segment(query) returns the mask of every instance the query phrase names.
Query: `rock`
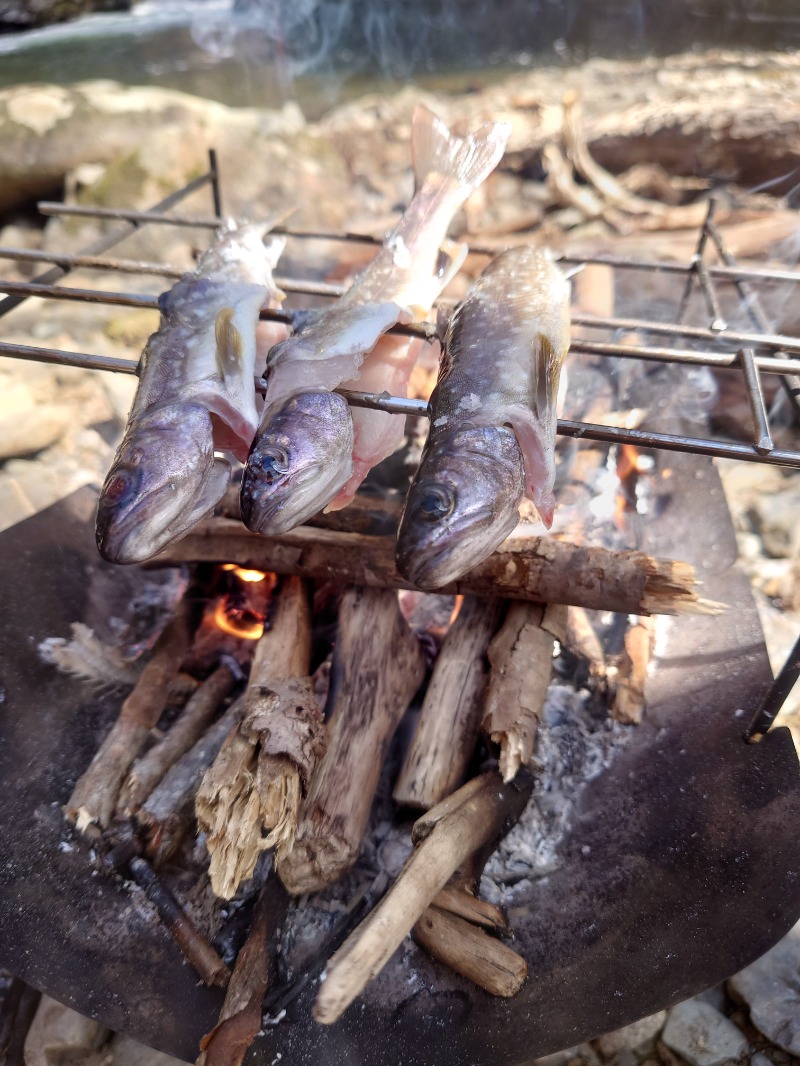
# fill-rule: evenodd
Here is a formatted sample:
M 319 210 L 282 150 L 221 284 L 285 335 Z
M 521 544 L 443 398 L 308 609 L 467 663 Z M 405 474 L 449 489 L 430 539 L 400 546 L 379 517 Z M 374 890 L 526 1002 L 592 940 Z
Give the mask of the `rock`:
M 665 1011 L 660 1011 L 653 1015 L 642 1019 L 618 1030 L 600 1037 L 596 1042 L 600 1052 L 604 1059 L 609 1059 L 625 1050 L 646 1054 L 652 1047 L 656 1037 L 662 1028 L 667 1016 Z
M 0 472 L 0 532 L 36 513 L 36 509 L 26 495 L 19 481 L 4 472 Z
M 694 1066 L 718 1066 L 729 1061 L 738 1059 L 748 1051 L 748 1042 L 738 1028 L 709 1004 L 694 999 L 675 1006 L 670 1012 L 662 1036 L 664 1044 Z
M 572 1066 L 572 1064 L 584 1064 L 584 1066 L 600 1066 L 600 1059 L 591 1044 L 586 1043 L 534 1060 L 533 1066 Z
M 161 1052 L 156 1051 L 122 1034 L 116 1034 L 113 1038 L 110 1047 L 112 1055 L 111 1066 L 184 1066 L 182 1061 Z
M 109 1031 L 97 1022 L 83 1016 L 44 995 L 25 1041 L 24 1056 L 26 1066 L 61 1066 L 65 1063 L 80 1063 L 84 1066 L 98 1066 L 104 1057 L 96 1053 L 108 1038 Z
M 58 441 L 73 421 L 73 414 L 66 407 L 53 405 L 38 405 L 23 413 L 8 415 L 0 418 L 0 461 L 8 459 L 32 455 L 41 451 Z
M 800 1055 L 800 986 L 797 981 L 800 970 L 800 922 L 776 946 L 729 981 L 727 986 L 733 995 L 748 1005 L 752 1022 L 764 1036 L 792 1055 Z
M 693 998 L 696 1002 L 703 1002 L 709 1004 L 721 1013 L 724 1013 L 726 1005 L 727 997 L 725 991 L 724 985 L 718 985 L 701 993 Z
M 108 11 L 125 11 L 130 9 L 132 0 L 5 0 L 0 6 L 0 29 L 15 31 L 40 27 L 54 23 L 68 21 L 90 13 Z

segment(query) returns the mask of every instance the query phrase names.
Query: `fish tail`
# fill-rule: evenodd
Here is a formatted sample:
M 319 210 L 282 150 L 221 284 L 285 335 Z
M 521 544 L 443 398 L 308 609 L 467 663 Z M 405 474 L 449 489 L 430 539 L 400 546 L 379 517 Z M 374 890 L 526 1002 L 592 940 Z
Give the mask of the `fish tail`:
M 425 106 L 419 104 L 414 111 L 412 123 L 412 157 L 417 188 L 434 174 L 455 182 L 462 191 L 464 200 L 480 185 L 497 165 L 503 155 L 510 133 L 510 127 L 506 122 L 487 123 L 474 133 L 462 138 L 452 134 L 446 124 Z

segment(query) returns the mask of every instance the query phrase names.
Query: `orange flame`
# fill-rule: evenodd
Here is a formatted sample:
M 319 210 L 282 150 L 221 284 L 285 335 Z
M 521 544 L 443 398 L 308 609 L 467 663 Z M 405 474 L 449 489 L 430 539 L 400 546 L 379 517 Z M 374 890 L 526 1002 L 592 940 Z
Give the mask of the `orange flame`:
M 213 617 L 215 624 L 224 632 L 239 639 L 250 640 L 258 640 L 264 632 L 264 622 L 259 620 L 248 612 L 228 612 L 228 597 L 220 597 L 215 606 Z
M 456 595 L 454 604 L 448 623 L 448 629 L 456 621 L 463 605 L 464 596 L 460 594 Z
M 250 583 L 259 583 L 269 576 L 271 580 L 270 584 L 273 588 L 276 580 L 276 575 L 272 574 L 268 574 L 259 570 L 243 568 L 231 563 L 222 564 L 222 569 L 231 572 L 243 581 Z

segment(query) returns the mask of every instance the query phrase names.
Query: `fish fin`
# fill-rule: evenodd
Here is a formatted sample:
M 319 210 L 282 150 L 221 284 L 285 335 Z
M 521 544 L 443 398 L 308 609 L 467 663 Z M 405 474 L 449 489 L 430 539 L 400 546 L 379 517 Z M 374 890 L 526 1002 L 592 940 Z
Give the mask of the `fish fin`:
M 240 365 L 243 355 L 243 340 L 240 333 L 233 320 L 235 315 L 235 309 L 228 306 L 221 309 L 218 313 L 215 320 L 216 360 L 219 370 L 223 377 L 233 369 Z
M 441 289 L 445 288 L 456 275 L 461 268 L 469 253 L 469 248 L 467 244 L 462 242 L 456 242 L 446 239 L 440 248 L 436 266 L 436 276 L 440 283 Z
M 446 124 L 424 105 L 418 105 L 414 110 L 412 122 L 412 158 L 417 189 L 430 175 L 437 174 L 454 181 L 462 190 L 464 200 L 480 185 L 498 164 L 504 152 L 511 130 L 508 123 L 487 123 L 474 133 L 462 138 L 452 134 Z

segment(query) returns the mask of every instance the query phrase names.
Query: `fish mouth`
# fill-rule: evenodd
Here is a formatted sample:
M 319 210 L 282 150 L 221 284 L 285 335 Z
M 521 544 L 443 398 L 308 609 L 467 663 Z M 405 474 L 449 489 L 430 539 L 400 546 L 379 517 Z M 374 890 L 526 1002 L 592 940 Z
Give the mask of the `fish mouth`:
M 242 520 L 251 531 L 266 536 L 276 536 L 286 533 L 302 524 L 325 507 L 348 481 L 352 472 L 352 460 L 334 475 L 324 462 L 318 462 L 267 490 L 254 492 L 251 483 L 254 479 L 245 471 L 240 494 Z
M 441 529 L 427 547 L 415 542 L 411 532 L 404 538 L 401 531 L 398 539 L 397 566 L 401 573 L 415 585 L 424 590 L 436 589 L 458 579 L 489 555 L 506 536 L 516 521 L 516 515 L 510 516 L 512 521 L 498 522 L 496 512 L 490 507 L 485 507 Z M 491 538 L 480 538 L 479 544 L 475 544 L 475 537 L 492 526 L 497 521 L 497 535 Z

